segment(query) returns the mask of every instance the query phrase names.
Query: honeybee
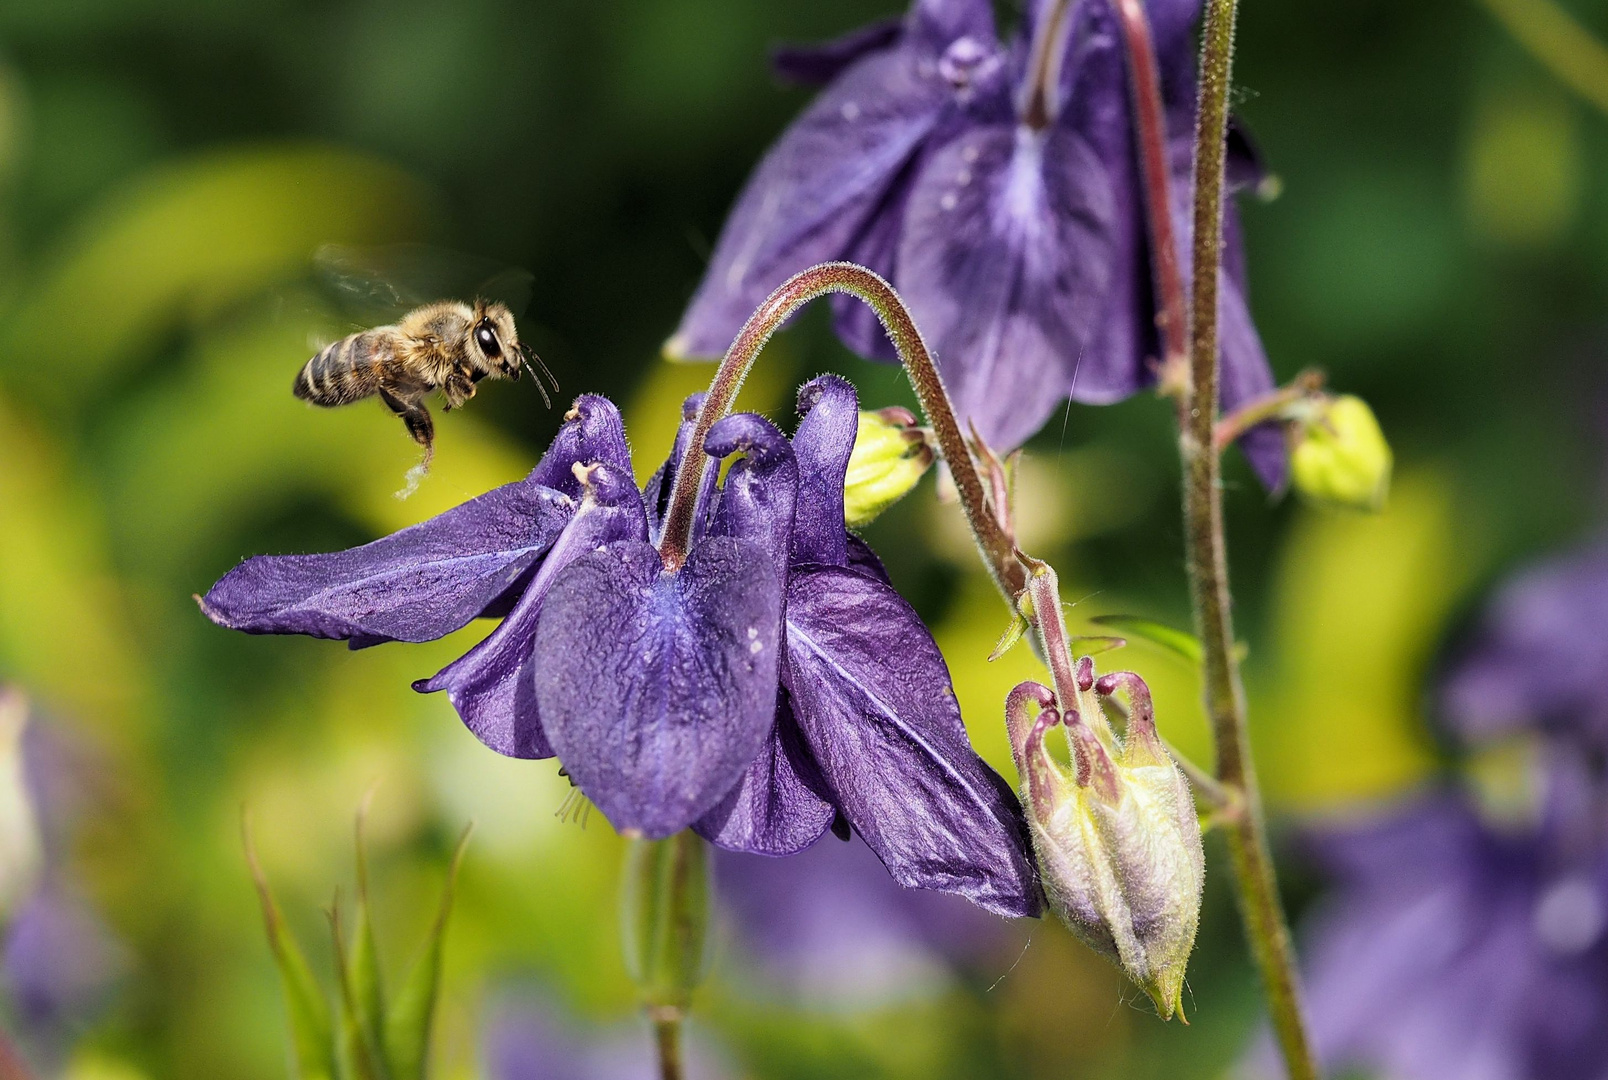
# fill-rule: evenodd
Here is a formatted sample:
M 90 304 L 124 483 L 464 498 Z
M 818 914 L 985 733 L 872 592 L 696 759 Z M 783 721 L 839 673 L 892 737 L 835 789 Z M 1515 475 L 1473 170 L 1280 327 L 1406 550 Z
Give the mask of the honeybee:
M 434 424 L 424 400 L 430 392 L 441 390 L 448 412 L 474 397 L 478 383 L 485 378 L 519 380 L 522 368 L 530 373 L 549 408 L 552 400 L 530 363 L 535 356 L 519 339 L 512 314 L 505 304 L 478 300 L 472 305 L 454 301 L 439 301 L 413 309 L 393 324 L 360 331 L 324 347 L 303 366 L 292 385 L 295 396 L 318 406 L 339 407 L 376 395 L 390 411 L 401 418 L 409 435 L 424 449 L 419 474 L 427 471 L 433 454 Z

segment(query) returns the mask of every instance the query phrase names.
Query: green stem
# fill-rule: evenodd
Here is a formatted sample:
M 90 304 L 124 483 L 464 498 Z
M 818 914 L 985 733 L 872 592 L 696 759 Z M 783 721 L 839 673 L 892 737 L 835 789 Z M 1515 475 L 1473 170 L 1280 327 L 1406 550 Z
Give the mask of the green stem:
M 807 302 L 830 293 L 844 293 L 864 301 L 878 317 L 898 353 L 954 479 L 966 516 L 994 579 L 1007 598 L 1015 598 L 1028 581 L 996 513 L 957 420 L 933 358 L 903 302 L 889 284 L 872 271 L 850 262 L 823 263 L 800 272 L 778 287 L 742 328 L 720 364 L 694 426 L 689 446 L 673 481 L 660 553 L 665 567 L 673 572 L 684 563 L 689 546 L 697 496 L 705 471 L 715 465 L 701 449 L 713 424 L 729 412 L 742 383 L 761 350 L 777 328 Z
M 661 1080 L 681 1080 L 683 1074 L 681 1066 L 681 1032 L 682 1022 L 679 1016 L 672 1017 L 658 1017 L 653 1020 L 658 1063 Z
M 1608 49 L 1562 8 L 1550 0 L 1482 0 L 1483 4 L 1527 50 L 1569 87 L 1600 110 L 1608 114 Z
M 1218 394 L 1218 283 L 1221 249 L 1226 127 L 1237 0 L 1208 0 L 1203 36 L 1194 172 L 1193 283 L 1190 333 L 1192 390 L 1179 439 L 1183 461 L 1186 556 L 1197 634 L 1202 643 L 1205 705 L 1215 734 L 1218 781 L 1241 794 L 1243 813 L 1224 827 L 1233 863 L 1242 918 L 1264 986 L 1270 1015 L 1292 1080 L 1314 1080 L 1318 1074 L 1302 1012 L 1296 959 L 1277 887 L 1249 742 L 1244 696 L 1234 645 L 1218 455 L 1214 442 Z

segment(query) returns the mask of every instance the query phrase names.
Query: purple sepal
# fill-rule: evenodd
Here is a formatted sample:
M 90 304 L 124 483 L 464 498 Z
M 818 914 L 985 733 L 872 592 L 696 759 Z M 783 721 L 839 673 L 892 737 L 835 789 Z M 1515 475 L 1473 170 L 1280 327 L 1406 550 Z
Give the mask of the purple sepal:
M 848 67 L 800 116 L 759 163 L 727 220 L 707 271 L 672 341 L 679 352 L 691 356 L 721 356 L 749 316 L 790 275 L 810 265 L 842 257 L 870 219 L 896 175 L 936 124 L 951 94 L 929 53 L 906 42 L 865 56 Z
M 772 71 L 783 82 L 796 86 L 817 87 L 828 83 L 855 62 L 870 53 L 884 50 L 894 45 L 903 34 L 904 18 L 895 16 L 879 20 L 830 40 L 814 44 L 785 44 L 772 49 L 770 58 Z
M 618 829 L 661 838 L 687 827 L 721 801 L 762 749 L 771 731 L 777 682 L 781 597 L 768 553 L 757 542 L 711 536 L 693 547 L 680 571 L 667 573 L 655 548 L 636 541 L 617 542 L 580 558 L 558 576 L 547 598 L 535 637 L 535 695 L 545 732 L 574 781 Z
M 796 567 L 787 594 L 787 657 L 781 673 L 810 751 L 833 789 L 842 813 L 902 885 L 958 893 L 989 910 L 1012 916 L 1033 916 L 1040 911 L 1040 888 L 1028 857 L 1020 808 L 1008 785 L 979 758 L 969 743 L 943 658 L 914 611 L 892 589 L 854 571 L 836 567 Z
M 799 730 L 785 689 L 778 694 L 773 735 L 735 787 L 693 826 L 699 834 L 725 850 L 772 856 L 792 855 L 809 847 L 828 830 L 837 811 L 822 793 L 827 788 Z
M 1035 135 L 1014 122 L 974 127 L 930 157 L 911 192 L 898 259 L 898 286 L 936 357 L 962 423 L 973 422 L 990 445 L 1015 448 L 1033 434 L 1068 396 L 1110 280 L 1110 235 L 1114 204 L 1104 165 L 1077 131 L 1058 125 Z
M 351 639 L 354 647 L 396 640 L 422 643 L 459 629 L 488 609 L 546 553 L 574 513 L 574 502 L 560 492 L 527 479 L 498 488 L 426 521 L 352 550 L 323 554 L 253 557 L 230 571 L 200 601 L 201 610 L 218 625 L 251 633 L 299 633 L 322 638 Z
M 444 690 L 467 727 L 488 747 L 510 757 L 545 758 L 554 755 L 541 727 L 530 672 L 532 642 L 544 600 L 558 574 L 578 558 L 606 544 L 620 540 L 646 541 L 647 529 L 641 498 L 629 473 L 601 463 L 590 471 L 580 506 L 510 614 L 487 637 L 432 678 L 413 683 L 415 691 L 426 693 Z

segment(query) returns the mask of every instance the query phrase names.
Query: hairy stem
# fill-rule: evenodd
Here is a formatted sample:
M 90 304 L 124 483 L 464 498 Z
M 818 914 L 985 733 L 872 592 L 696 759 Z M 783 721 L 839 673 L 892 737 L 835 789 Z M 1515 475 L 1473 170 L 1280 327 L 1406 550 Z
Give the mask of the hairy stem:
M 1186 557 L 1197 634 L 1203 645 L 1204 700 L 1215 736 L 1217 780 L 1241 795 L 1243 812 L 1225 827 L 1243 921 L 1262 980 L 1270 1013 L 1291 1080 L 1313 1080 L 1318 1074 L 1302 1012 L 1295 954 L 1277 888 L 1249 743 L 1244 696 L 1234 644 L 1219 470 L 1221 461 L 1214 442 L 1219 382 L 1218 327 L 1218 283 L 1221 249 L 1226 128 L 1237 0 L 1208 0 L 1203 35 L 1194 171 L 1193 216 L 1193 281 L 1190 334 L 1192 390 L 1183 417 L 1180 443 L 1183 462 Z
M 1021 104 L 1022 121 L 1034 131 L 1041 131 L 1052 123 L 1056 112 L 1056 96 L 1066 48 L 1065 33 L 1073 5 L 1071 0 L 1049 0 L 1034 30 L 1029 70 L 1024 81 L 1026 98 Z
M 702 448 L 712 425 L 729 412 L 742 383 L 764 345 L 779 326 L 807 302 L 830 293 L 844 293 L 862 300 L 874 311 L 896 349 L 954 479 L 968 522 L 994 579 L 1006 596 L 1014 598 L 1026 585 L 1026 575 L 992 505 L 983 480 L 973 460 L 934 361 L 906 307 L 891 286 L 874 272 L 850 262 L 833 262 L 810 267 L 784 282 L 747 321 L 721 362 L 693 428 L 691 442 L 674 479 L 660 552 L 665 567 L 675 571 L 686 561 L 697 497 L 705 470 L 715 465 Z
M 1288 384 L 1245 402 L 1229 413 L 1218 419 L 1214 432 L 1214 444 L 1219 454 L 1253 427 L 1277 417 L 1292 405 L 1318 394 L 1324 385 L 1325 376 L 1316 369 L 1303 372 Z

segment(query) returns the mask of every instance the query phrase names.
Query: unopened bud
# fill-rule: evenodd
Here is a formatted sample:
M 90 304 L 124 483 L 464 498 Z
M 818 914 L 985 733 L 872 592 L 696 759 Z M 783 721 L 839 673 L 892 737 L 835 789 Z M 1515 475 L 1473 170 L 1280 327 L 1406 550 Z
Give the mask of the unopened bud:
M 1180 1010 L 1184 975 L 1197 931 L 1205 858 L 1189 785 L 1157 735 L 1148 688 L 1135 673 L 1121 672 L 1101 677 L 1073 703 L 1057 703 L 1051 690 L 1032 682 L 1019 685 L 1007 699 L 1007 720 L 1042 882 L 1052 909 L 1084 942 L 1114 961 L 1151 997 L 1164 1020 Z M 1127 691 L 1130 713 L 1123 739 L 1114 734 L 1097 699 Z M 1044 744 L 1045 736 L 1060 726 L 1071 744 L 1071 768 L 1059 763 Z
M 1363 399 L 1347 395 L 1325 400 L 1311 416 L 1298 423 L 1291 460 L 1292 479 L 1297 490 L 1313 501 L 1349 508 L 1376 511 L 1382 508 L 1387 496 L 1393 460 L 1392 452 L 1371 409 Z
M 884 510 L 913 489 L 934 461 L 934 454 L 914 415 L 902 408 L 892 407 L 875 412 L 860 411 L 856 436 L 845 479 L 845 519 L 848 527 L 859 528 L 870 523 Z

